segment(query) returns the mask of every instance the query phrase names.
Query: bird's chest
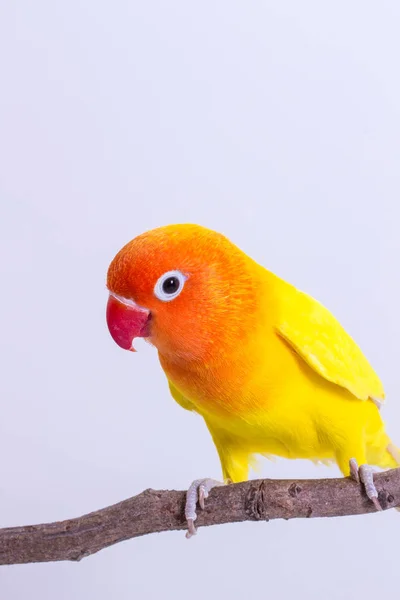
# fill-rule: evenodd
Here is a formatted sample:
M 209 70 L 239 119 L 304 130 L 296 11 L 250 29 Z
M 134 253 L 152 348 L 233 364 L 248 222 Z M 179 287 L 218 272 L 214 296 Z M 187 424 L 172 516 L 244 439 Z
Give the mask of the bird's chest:
M 329 446 L 321 435 L 321 428 L 315 423 L 326 421 L 324 415 L 320 415 L 322 409 L 330 404 L 325 398 L 326 390 L 307 375 L 309 368 L 305 366 L 300 358 L 285 345 L 281 344 L 275 346 L 274 351 L 258 355 L 262 358 L 258 362 L 246 360 L 245 356 L 240 360 L 221 365 L 205 364 L 195 368 L 188 368 L 160 359 L 167 376 L 198 413 L 204 417 L 209 427 L 221 437 L 232 440 L 250 452 L 258 452 L 287 457 L 327 457 L 331 455 Z
M 190 402 L 196 411 L 206 417 L 211 416 L 226 418 L 232 416 L 244 417 L 267 407 L 273 395 L 275 384 L 268 379 L 268 370 L 258 368 L 245 360 L 232 361 L 221 363 L 205 363 L 188 367 L 174 363 L 160 357 L 161 364 L 168 378 L 174 385 Z

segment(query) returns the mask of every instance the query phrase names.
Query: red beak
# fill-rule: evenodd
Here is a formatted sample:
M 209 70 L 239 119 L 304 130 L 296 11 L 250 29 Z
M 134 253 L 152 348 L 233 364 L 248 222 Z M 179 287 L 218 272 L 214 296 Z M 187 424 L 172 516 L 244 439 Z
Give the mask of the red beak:
M 150 318 L 150 311 L 135 304 L 134 302 L 110 293 L 107 305 L 106 315 L 107 323 L 110 333 L 115 342 L 123 349 L 128 350 L 135 351 L 132 345 L 134 338 L 139 337 L 149 337 L 150 333 L 150 328 L 149 324 Z

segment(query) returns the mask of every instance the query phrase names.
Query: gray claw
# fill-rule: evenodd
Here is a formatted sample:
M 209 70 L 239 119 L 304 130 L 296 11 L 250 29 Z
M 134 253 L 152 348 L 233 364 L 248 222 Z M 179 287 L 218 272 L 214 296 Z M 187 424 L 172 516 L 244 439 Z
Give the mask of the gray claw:
M 352 458 L 350 461 L 350 474 L 353 479 L 358 483 L 362 483 L 364 487 L 366 493 L 368 497 L 373 503 L 377 511 L 382 511 L 382 507 L 378 499 L 378 493 L 375 485 L 373 479 L 373 471 L 370 465 L 365 464 L 358 466 L 356 459 Z

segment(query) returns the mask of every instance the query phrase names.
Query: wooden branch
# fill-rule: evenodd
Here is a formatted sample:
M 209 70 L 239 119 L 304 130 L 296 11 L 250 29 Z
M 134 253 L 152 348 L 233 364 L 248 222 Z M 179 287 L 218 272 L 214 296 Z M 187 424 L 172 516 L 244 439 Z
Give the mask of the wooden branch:
M 185 491 L 157 491 L 149 489 L 136 496 L 114 505 L 78 518 L 48 524 L 0 529 L 0 565 L 67 560 L 77 561 L 113 544 L 150 533 L 186 529 L 184 517 Z M 256 480 L 215 488 L 211 492 L 204 511 L 198 510 L 197 527 L 220 524 L 247 521 L 355 515 L 376 512 L 360 486 L 348 478 L 335 479 L 305 480 Z M 384 510 L 400 505 L 400 468 L 374 475 L 380 502 Z

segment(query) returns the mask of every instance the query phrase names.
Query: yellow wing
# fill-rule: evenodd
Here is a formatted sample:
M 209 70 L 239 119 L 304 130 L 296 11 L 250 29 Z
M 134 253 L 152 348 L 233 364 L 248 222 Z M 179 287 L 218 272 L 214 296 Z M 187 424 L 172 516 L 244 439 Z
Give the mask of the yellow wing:
M 279 301 L 280 309 L 279 323 L 277 328 L 279 333 L 292 347 L 313 369 L 327 380 L 345 388 L 360 400 L 366 400 L 371 397 L 382 401 L 385 396 L 382 383 L 359 347 L 330 312 L 321 304 L 310 296 L 298 290 L 294 287 L 287 284 L 281 288 Z

